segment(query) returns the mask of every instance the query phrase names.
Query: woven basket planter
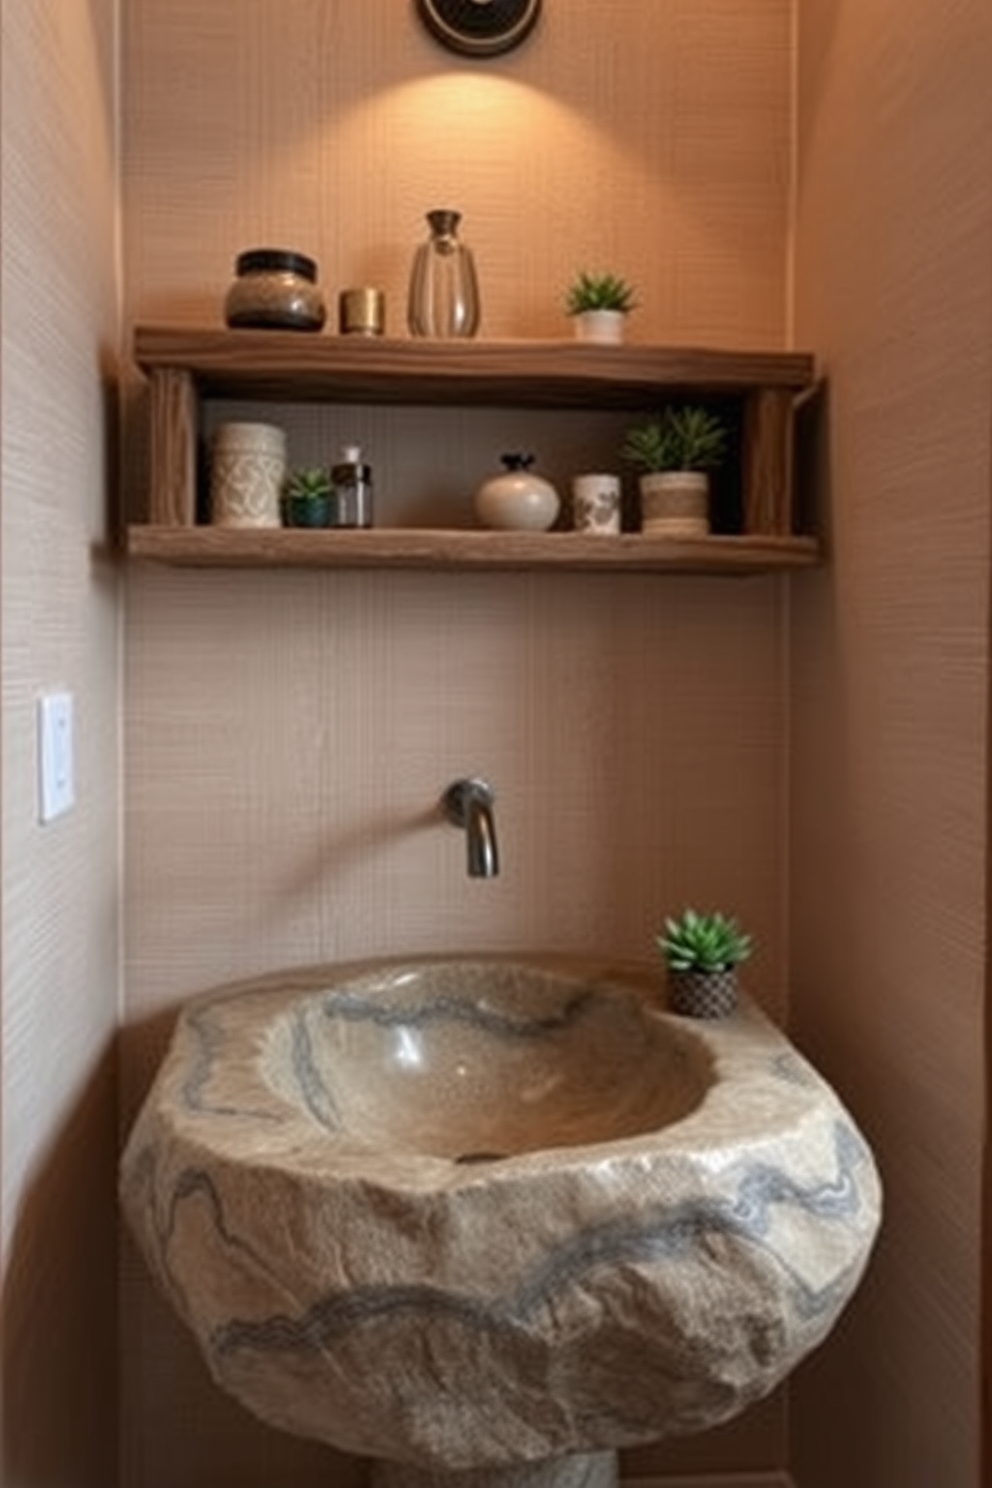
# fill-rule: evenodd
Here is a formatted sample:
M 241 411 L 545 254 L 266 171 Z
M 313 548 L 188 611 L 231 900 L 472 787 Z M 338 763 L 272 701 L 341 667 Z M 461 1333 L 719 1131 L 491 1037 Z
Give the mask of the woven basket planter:
M 690 971 L 668 971 L 669 1004 L 672 1011 L 680 1015 L 699 1018 L 719 1018 L 728 1015 L 736 1007 L 738 987 L 736 973 L 733 969 L 712 972 Z
M 646 535 L 691 538 L 706 536 L 710 532 L 709 511 L 709 477 L 705 472 L 691 471 L 649 472 L 640 476 L 639 481 L 642 532 Z

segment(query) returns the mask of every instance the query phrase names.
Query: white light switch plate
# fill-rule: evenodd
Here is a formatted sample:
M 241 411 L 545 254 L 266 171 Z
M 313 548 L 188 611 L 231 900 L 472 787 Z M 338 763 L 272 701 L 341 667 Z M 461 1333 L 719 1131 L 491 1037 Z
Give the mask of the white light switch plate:
M 74 805 L 73 734 L 73 698 L 70 692 L 46 694 L 38 699 L 38 716 L 39 818 L 42 823 L 47 823 L 66 812 Z

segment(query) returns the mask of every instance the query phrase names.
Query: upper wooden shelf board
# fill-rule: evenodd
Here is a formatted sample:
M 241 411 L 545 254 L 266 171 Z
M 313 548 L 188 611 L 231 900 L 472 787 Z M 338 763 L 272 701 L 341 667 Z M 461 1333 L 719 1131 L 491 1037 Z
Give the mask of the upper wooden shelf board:
M 814 358 L 809 353 L 591 344 L 577 341 L 475 340 L 441 341 L 294 332 L 139 326 L 134 333 L 134 359 L 146 374 L 170 369 L 190 374 L 202 395 L 222 398 L 450 406 L 499 405 L 557 408 L 640 408 L 656 403 L 660 394 L 722 395 L 772 389 L 798 393 L 814 384 Z

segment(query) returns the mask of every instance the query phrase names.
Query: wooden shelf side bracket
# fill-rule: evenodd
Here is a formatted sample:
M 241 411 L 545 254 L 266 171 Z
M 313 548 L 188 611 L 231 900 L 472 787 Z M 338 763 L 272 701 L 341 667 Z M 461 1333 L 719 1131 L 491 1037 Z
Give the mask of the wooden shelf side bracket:
M 150 373 L 150 458 L 151 466 L 149 516 L 152 524 L 185 527 L 194 526 L 196 513 L 196 451 L 198 400 L 193 375 L 184 369 L 160 368 Z

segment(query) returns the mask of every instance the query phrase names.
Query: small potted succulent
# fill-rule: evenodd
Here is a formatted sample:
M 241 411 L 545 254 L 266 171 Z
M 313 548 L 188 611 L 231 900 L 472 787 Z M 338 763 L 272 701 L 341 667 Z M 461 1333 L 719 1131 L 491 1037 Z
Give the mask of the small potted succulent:
M 319 528 L 333 525 L 333 514 L 335 509 L 333 485 L 329 469 L 321 466 L 299 467 L 290 472 L 285 481 L 282 500 L 283 518 L 285 525 L 293 527 Z
M 591 273 L 583 271 L 578 273 L 569 286 L 565 298 L 566 313 L 573 318 L 577 338 L 590 341 L 614 343 L 622 342 L 625 318 L 636 306 L 636 291 L 623 277 L 610 273 Z
M 727 431 L 723 420 L 704 407 L 689 405 L 667 407 L 657 419 L 628 431 L 622 449 L 623 459 L 641 469 L 639 483 L 643 532 L 650 535 L 680 537 L 701 537 L 709 533 L 709 470 L 721 464 L 726 451 Z
M 752 953 L 752 937 L 741 930 L 735 918 L 717 912 L 699 913 L 687 907 L 678 918 L 668 917 L 664 923 L 664 933 L 656 937 L 656 944 L 667 966 L 670 1007 L 674 1012 L 688 1016 L 711 1018 L 724 1016 L 733 1010 L 737 999 L 737 966 Z

